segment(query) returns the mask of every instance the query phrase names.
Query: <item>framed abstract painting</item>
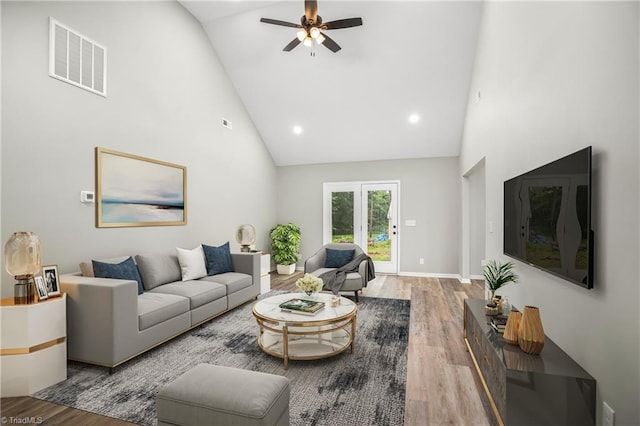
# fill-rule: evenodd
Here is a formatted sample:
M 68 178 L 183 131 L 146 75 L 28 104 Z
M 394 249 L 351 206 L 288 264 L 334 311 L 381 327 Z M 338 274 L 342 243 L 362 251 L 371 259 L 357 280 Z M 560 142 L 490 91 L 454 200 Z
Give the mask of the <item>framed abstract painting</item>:
M 96 147 L 95 151 L 96 161 L 96 226 L 100 228 L 107 227 L 124 227 L 186 225 L 187 221 L 186 186 L 186 167 L 166 162 Z

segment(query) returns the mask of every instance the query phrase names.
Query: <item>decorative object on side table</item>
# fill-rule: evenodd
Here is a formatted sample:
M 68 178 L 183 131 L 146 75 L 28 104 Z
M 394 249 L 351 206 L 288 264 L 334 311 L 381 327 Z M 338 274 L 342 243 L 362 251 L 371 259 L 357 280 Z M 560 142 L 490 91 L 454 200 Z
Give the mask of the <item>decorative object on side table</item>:
M 508 317 L 506 327 L 503 336 L 504 340 L 508 343 L 512 345 L 518 345 L 518 333 L 519 325 L 522 314 L 518 311 L 512 309 Z
M 514 266 L 513 262 L 507 262 L 503 264 L 495 260 L 489 260 L 484 269 L 485 284 L 490 294 L 490 298 L 485 308 L 485 313 L 488 315 L 497 315 L 503 312 L 502 311 L 501 300 L 495 300 L 500 296 L 496 296 L 495 292 L 503 286 L 512 282 L 517 284 L 519 276 L 513 271 Z
M 486 304 L 485 309 L 485 314 L 489 316 L 494 316 L 499 314 L 500 310 L 499 305 L 495 302 L 491 301 Z
M 38 296 L 38 300 L 44 300 L 48 298 L 48 294 L 46 285 L 43 277 L 41 276 L 37 276 L 33 279 L 35 279 L 36 288 Z
M 14 287 L 14 304 L 30 304 L 35 302 L 36 289 L 34 279 L 34 275 L 39 272 L 42 262 L 40 241 L 37 235 L 32 232 L 14 232 L 6 242 L 4 248 L 4 254 L 5 266 L 8 273 L 14 276 L 17 282 Z
M 295 285 L 301 290 L 305 292 L 307 296 L 309 296 L 322 290 L 323 286 L 323 280 L 311 274 L 307 273 L 303 277 L 296 280 Z
M 254 226 L 250 224 L 242 224 L 238 229 L 236 233 L 236 240 L 241 246 L 240 252 L 251 252 L 251 246 L 255 243 L 256 235 L 256 231 Z
M 518 344 L 524 352 L 532 355 L 536 355 L 540 353 L 544 347 L 545 337 L 538 307 L 526 305 L 524 309 L 519 325 L 518 332 Z
M 519 278 L 517 274 L 513 272 L 514 264 L 510 261 L 503 264 L 495 260 L 489 260 L 484 269 L 484 273 L 485 283 L 490 293 L 491 299 L 492 301 L 495 296 L 495 292 L 504 286 L 512 282 L 517 283 Z
M 285 225 L 279 224 L 273 227 L 270 232 L 270 236 L 272 241 L 272 255 L 277 267 L 278 274 L 289 275 L 295 272 L 295 266 L 297 261 L 301 235 L 300 228 L 291 222 Z
M 44 278 L 46 284 L 48 297 L 57 296 L 61 295 L 59 284 L 59 276 L 58 272 L 57 265 L 42 266 L 42 275 Z

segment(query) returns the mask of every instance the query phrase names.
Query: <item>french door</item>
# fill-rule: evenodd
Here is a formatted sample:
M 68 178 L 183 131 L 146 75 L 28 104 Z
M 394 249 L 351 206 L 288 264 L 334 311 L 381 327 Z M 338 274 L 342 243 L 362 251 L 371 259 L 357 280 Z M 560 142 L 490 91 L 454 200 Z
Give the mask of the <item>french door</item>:
M 371 257 L 374 262 L 376 271 L 384 273 L 398 273 L 398 228 L 397 224 L 398 210 L 398 182 L 347 182 L 345 183 L 325 183 L 323 189 L 323 240 L 324 244 L 332 242 L 349 242 L 357 244 Z

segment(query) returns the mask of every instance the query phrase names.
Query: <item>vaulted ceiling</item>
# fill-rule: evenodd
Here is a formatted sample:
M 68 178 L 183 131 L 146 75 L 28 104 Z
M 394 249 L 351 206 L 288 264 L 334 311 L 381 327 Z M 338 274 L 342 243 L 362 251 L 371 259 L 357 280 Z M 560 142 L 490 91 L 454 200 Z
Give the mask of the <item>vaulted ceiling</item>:
M 459 154 L 482 5 L 481 1 L 348 1 L 318 0 L 318 12 L 324 22 L 345 18 L 362 17 L 363 27 L 324 31 L 343 48 L 335 54 L 321 44 L 310 48 L 301 44 L 290 52 L 282 52 L 283 47 L 296 37 L 296 29 L 260 23 L 261 17 L 299 23 L 304 11 L 304 0 L 286 1 L 193 1 L 181 0 L 181 4 L 201 22 L 216 52 L 277 165 L 295 165 L 317 163 L 452 156 Z

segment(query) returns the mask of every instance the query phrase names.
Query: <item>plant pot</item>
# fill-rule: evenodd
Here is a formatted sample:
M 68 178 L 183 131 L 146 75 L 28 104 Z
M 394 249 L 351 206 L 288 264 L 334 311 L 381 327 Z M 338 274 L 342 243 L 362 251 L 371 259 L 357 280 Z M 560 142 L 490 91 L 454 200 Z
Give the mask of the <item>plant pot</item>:
M 540 317 L 539 308 L 532 306 L 525 306 L 520 323 L 518 331 L 518 344 L 524 352 L 532 355 L 536 355 L 540 353 L 544 346 L 545 335 Z
M 295 264 L 288 265 L 284 265 L 278 264 L 277 267 L 277 273 L 280 275 L 290 275 L 294 273 L 295 272 L 296 264 L 294 263 Z

